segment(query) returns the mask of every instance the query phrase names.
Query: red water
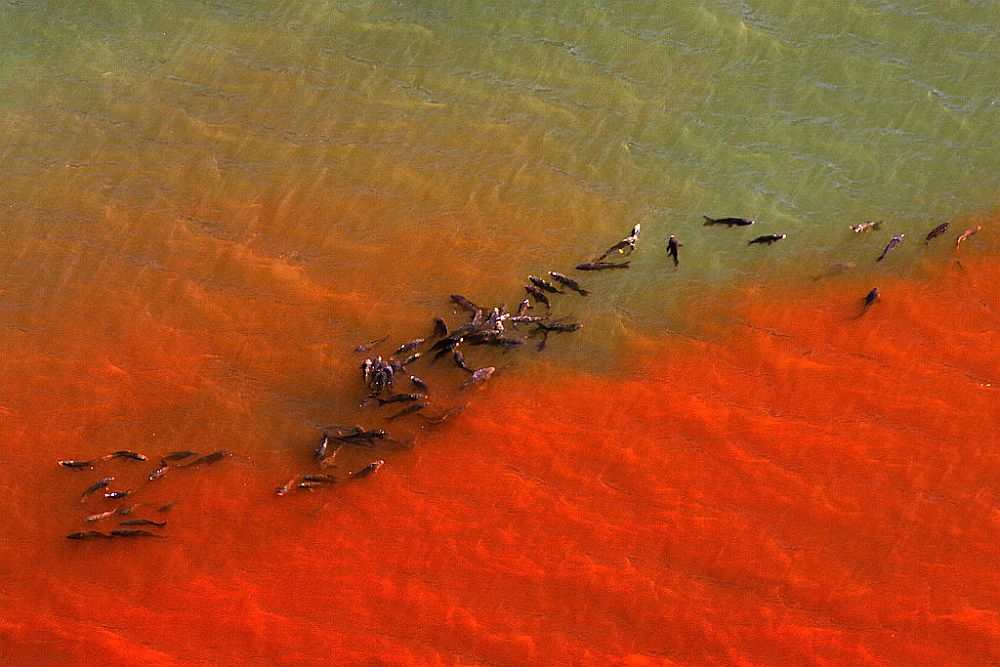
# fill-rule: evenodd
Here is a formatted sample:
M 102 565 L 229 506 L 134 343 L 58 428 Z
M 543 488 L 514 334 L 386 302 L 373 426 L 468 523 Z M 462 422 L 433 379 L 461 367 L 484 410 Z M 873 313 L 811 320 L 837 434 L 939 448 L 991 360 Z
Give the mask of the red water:
M 78 334 L 76 359 L 30 354 L 30 326 L 11 339 L 2 377 L 4 533 L 0 546 L 0 659 L 7 664 L 453 664 L 994 664 L 1000 661 L 1000 497 L 1000 298 L 993 256 L 969 244 L 958 256 L 947 253 L 905 278 L 879 278 L 883 300 L 862 314 L 861 299 L 873 283 L 847 277 L 811 285 L 740 288 L 685 304 L 701 333 L 689 338 L 633 330 L 616 372 L 596 377 L 560 365 L 544 355 L 496 376 L 455 420 L 421 434 L 412 451 L 385 453 L 387 464 L 373 477 L 279 499 L 272 490 L 292 474 L 309 469 L 314 430 L 281 411 L 255 410 L 267 397 L 231 366 L 140 309 L 115 349 L 101 341 L 99 320 Z M 102 471 L 74 472 L 55 467 L 55 459 L 127 447 L 157 453 L 188 446 L 199 451 L 232 448 L 238 455 L 205 469 L 173 471 L 137 496 L 147 510 L 179 497 L 167 519 L 166 540 L 76 542 L 64 538 L 105 501 L 79 502 L 80 491 L 102 474 L 116 474 L 123 486 L 134 485 L 150 467 L 118 461 Z M 304 370 L 321 358 L 320 345 L 288 323 L 293 309 L 276 298 L 272 307 L 241 315 L 240 325 L 302 336 L 303 359 L 281 354 L 255 362 Z M 240 330 L 204 333 L 239 350 Z M 222 376 L 239 389 L 224 395 L 210 379 Z M 334 381 L 302 399 L 322 403 Z M 303 288 L 296 297 L 307 302 L 328 298 Z M 353 375 L 353 361 L 322 371 Z M 138 443 L 135 423 L 149 430 Z

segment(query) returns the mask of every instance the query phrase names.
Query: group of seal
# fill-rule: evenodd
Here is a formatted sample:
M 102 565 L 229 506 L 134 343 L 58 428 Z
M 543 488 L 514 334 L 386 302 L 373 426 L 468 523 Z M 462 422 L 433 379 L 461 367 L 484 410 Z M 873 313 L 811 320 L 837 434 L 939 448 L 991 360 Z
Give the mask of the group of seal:
M 892 235 L 880 254 L 876 258 L 875 262 L 881 262 L 896 248 L 901 245 L 905 237 L 904 232 Z M 856 235 L 880 230 L 884 220 L 865 221 L 856 225 L 851 225 L 850 228 Z M 937 225 L 927 232 L 924 238 L 924 244 L 928 245 L 930 241 L 941 236 L 950 229 L 950 223 L 945 222 Z M 882 297 L 880 290 L 876 285 L 862 299 L 862 314 Z M 981 230 L 981 225 L 966 230 L 957 237 L 954 250 L 958 251 L 964 241 Z M 844 270 L 855 267 L 853 263 L 843 263 L 834 267 L 843 266 Z
M 402 407 L 385 418 L 388 423 L 402 418 L 419 419 L 421 428 L 437 426 L 464 410 L 468 403 L 457 404 L 437 415 L 427 414 L 432 399 L 429 384 L 410 370 L 413 365 L 429 357 L 431 366 L 447 356 L 452 360 L 450 366 L 465 375 L 456 389 L 460 392 L 484 385 L 497 371 L 496 365 L 472 366 L 464 356 L 472 348 L 498 348 L 501 353 L 525 348 L 530 338 L 539 338 L 535 348 L 539 353 L 546 348 L 550 334 L 578 332 L 584 325 L 553 316 L 553 301 L 570 293 L 585 297 L 592 293 L 574 278 L 554 270 L 547 270 L 545 278 L 529 274 L 523 288 L 525 296 L 513 311 L 504 303 L 484 308 L 458 292 L 449 297 L 455 313 L 464 312 L 468 319 L 452 325 L 442 316 L 434 316 L 431 333 L 403 342 L 388 356 L 367 356 L 359 365 L 362 388 L 365 393 L 360 405 L 378 407 L 399 403 Z M 387 445 L 408 449 L 414 445 L 415 437 L 402 440 L 392 437 L 383 429 L 370 430 L 360 426 L 335 425 L 326 429 L 312 450 L 312 459 L 324 472 L 340 468 L 338 455 L 345 447 L 383 450 Z M 339 481 L 367 476 L 386 463 L 384 457 L 339 477 L 331 472 L 299 474 L 276 488 L 276 493 L 283 496 L 296 489 L 312 490 L 330 486 Z M 637 245 L 642 226 L 636 223 L 629 233 L 593 260 L 576 265 L 577 270 L 587 272 L 629 268 L 630 260 L 610 261 L 610 256 L 631 256 Z M 356 347 L 355 353 L 370 354 L 387 341 L 388 337 L 379 337 Z M 403 382 L 408 385 L 405 391 L 399 391 Z
M 283 496 L 296 489 L 305 490 L 312 490 L 329 486 L 343 479 L 334 474 L 333 469 L 341 468 L 338 455 L 345 446 L 371 451 L 377 447 L 396 446 L 408 448 L 412 445 L 412 440 L 401 441 L 391 438 L 384 429 L 366 429 L 359 425 L 352 426 L 332 425 L 325 431 L 312 449 L 312 458 L 321 470 L 330 472 L 303 473 L 295 476 L 276 488 L 277 495 Z M 375 472 L 386 462 L 380 458 L 368 461 L 364 466 L 346 473 L 346 479 L 357 479 L 365 477 Z
M 583 324 L 553 318 L 551 299 L 570 291 L 584 298 L 590 294 L 578 281 L 565 274 L 549 270 L 550 280 L 530 275 L 523 287 L 526 296 L 512 313 L 505 303 L 484 308 L 459 293 L 449 295 L 455 309 L 466 312 L 469 319 L 451 327 L 443 316 L 435 316 L 431 333 L 400 343 L 386 359 L 379 355 L 366 357 L 359 366 L 364 397 L 361 404 L 378 407 L 398 403 L 401 407 L 384 419 L 388 422 L 406 418 L 420 418 L 423 427 L 438 426 L 464 410 L 468 403 L 459 403 L 433 417 L 425 411 L 430 404 L 430 387 L 422 378 L 410 372 L 410 367 L 430 355 L 430 364 L 450 356 L 455 369 L 466 375 L 457 390 L 462 391 L 485 384 L 496 372 L 495 365 L 470 366 L 465 357 L 467 348 L 483 346 L 499 348 L 503 353 L 525 347 L 528 337 L 540 337 L 536 350 L 544 351 L 550 333 L 577 332 Z M 366 464 L 338 473 L 342 465 L 337 455 L 346 447 L 366 452 L 378 449 L 383 457 L 390 447 L 411 449 L 416 437 L 401 440 L 390 436 L 384 428 L 336 425 L 327 427 L 316 444 L 310 445 L 310 457 L 320 471 L 300 473 L 275 489 L 280 496 L 297 489 L 309 491 L 334 485 L 338 481 L 369 477 L 385 464 L 385 458 L 370 458 Z M 637 247 L 642 225 L 635 224 L 630 233 L 592 260 L 575 265 L 576 270 L 588 272 L 630 268 L 631 258 L 612 262 L 609 257 L 629 258 Z M 87 530 L 72 533 L 66 537 L 76 540 L 149 537 L 163 537 L 162 533 L 150 531 L 145 527 L 164 528 L 167 522 L 142 519 L 122 519 L 118 528 L 107 532 Z M 146 484 L 161 478 L 174 467 L 189 468 L 213 463 L 233 454 L 225 449 L 199 457 L 184 465 L 174 465 L 198 454 L 192 451 L 171 452 L 161 457 L 159 465 L 148 474 Z M 148 457 L 137 452 L 121 450 L 90 460 L 69 459 L 57 462 L 64 468 L 82 471 L 111 460 L 148 461 Z M 81 502 L 102 495 L 107 501 L 130 497 L 136 492 L 130 489 L 109 490 L 116 478 L 106 475 L 92 484 L 81 493 Z M 124 505 L 83 517 L 86 524 L 131 514 L 140 505 Z M 756 223 L 748 217 L 704 217 L 704 226 L 748 227 Z M 676 235 L 670 235 L 665 249 L 676 270 L 679 266 L 682 244 Z M 783 232 L 756 236 L 747 244 L 768 246 L 787 237 Z M 355 353 L 369 354 L 389 339 L 386 335 L 355 347 Z M 880 262 L 903 241 L 905 234 L 894 234 L 875 261 Z M 855 235 L 881 230 L 882 220 L 850 226 Z M 944 234 L 950 226 L 944 222 L 926 233 L 925 244 Z M 863 299 L 864 311 L 880 299 L 880 289 L 874 286 Z M 854 262 L 841 262 L 816 280 L 854 268 Z M 964 231 L 956 240 L 955 249 L 982 228 L 977 226 Z M 158 508 L 159 514 L 170 510 L 176 501 Z M 528 314 L 537 307 L 544 308 L 544 315 Z M 397 391 L 404 382 L 411 391 Z
M 756 223 L 753 219 L 737 217 L 726 217 L 714 218 L 703 216 L 705 226 L 724 225 L 730 228 L 750 226 Z M 856 235 L 880 230 L 885 220 L 868 220 L 849 227 Z M 874 261 L 881 262 L 898 246 L 902 243 L 905 237 L 904 232 L 893 235 Z M 748 245 L 770 245 L 787 237 L 785 233 L 761 235 L 748 241 Z M 813 278 L 817 280 L 839 274 L 855 267 L 855 262 L 841 262 L 834 265 L 825 273 Z M 679 264 L 678 249 L 681 245 L 675 236 L 671 235 L 667 244 L 668 255 L 672 258 L 676 268 Z M 925 245 L 934 239 L 944 234 L 950 227 L 950 223 L 944 222 L 936 226 L 927 233 L 924 240 Z M 880 289 L 874 286 L 863 299 L 863 312 L 880 299 Z M 981 230 L 981 225 L 966 230 L 957 237 L 954 250 L 958 250 L 964 241 Z
M 482 384 L 495 374 L 496 366 L 470 367 L 464 352 L 472 346 L 494 346 L 505 351 L 524 347 L 529 336 L 541 337 L 536 350 L 544 351 L 549 334 L 578 331 L 583 324 L 552 318 L 552 298 L 571 291 L 581 296 L 591 294 L 578 281 L 562 273 L 550 270 L 547 274 L 551 280 L 530 275 L 523 287 L 526 297 L 512 313 L 504 304 L 484 308 L 461 294 L 450 294 L 450 300 L 457 311 L 467 313 L 468 320 L 451 327 L 443 316 L 435 317 L 431 333 L 402 343 L 386 359 L 379 355 L 366 357 L 360 364 L 362 385 L 367 394 L 362 404 L 380 406 L 396 403 L 404 406 L 386 418 L 387 423 L 402 418 L 421 418 L 423 427 L 437 425 L 464 409 L 467 403 L 454 407 L 433 418 L 425 412 L 430 404 L 430 388 L 423 379 L 411 373 L 411 366 L 427 356 L 432 364 L 445 357 L 450 357 L 455 368 L 468 375 L 460 385 L 461 390 Z M 336 456 L 344 446 L 372 448 L 392 444 L 412 447 L 415 437 L 402 442 L 389 437 L 383 429 L 367 430 L 360 426 L 337 426 L 323 433 L 313 458 L 325 469 L 338 466 Z M 577 271 L 590 272 L 630 268 L 632 254 L 636 249 L 641 232 L 641 224 L 635 224 L 629 233 L 595 258 L 575 266 Z M 334 483 L 334 476 L 314 473 L 299 475 L 276 489 L 282 496 L 295 488 L 312 489 Z M 747 227 L 757 224 L 754 219 L 734 216 L 716 217 L 703 216 L 704 226 Z M 679 267 L 681 242 L 677 236 L 670 235 L 666 245 L 667 254 L 675 268 Z M 769 233 L 750 239 L 748 245 L 769 246 L 788 237 L 785 233 Z M 850 229 L 856 234 L 880 231 L 884 220 L 853 224 Z M 379 459 L 356 471 L 347 473 L 347 479 L 371 474 L 385 462 Z M 875 261 L 880 262 L 903 241 L 904 234 L 895 234 Z M 388 337 L 380 337 L 355 348 L 355 352 L 368 354 L 386 342 Z M 816 280 L 855 268 L 854 262 L 841 262 Z M 876 286 L 862 299 L 865 310 L 880 299 L 880 290 Z M 926 234 L 926 243 L 948 231 L 949 223 L 942 223 Z M 980 229 L 976 227 L 963 233 L 956 243 L 956 247 Z M 406 391 L 398 391 L 401 382 L 409 382 Z M 544 314 L 528 314 L 539 309 L 544 309 Z M 530 327 L 526 335 L 522 335 L 521 327 Z
M 111 490 L 116 478 L 113 474 L 102 477 L 83 490 L 80 496 L 80 502 L 85 503 L 97 498 L 112 501 L 132 498 L 143 490 L 145 486 L 161 478 L 174 468 L 197 468 L 215 463 L 234 454 L 228 450 L 220 450 L 200 456 L 196 451 L 185 450 L 170 452 L 161 456 L 158 466 L 148 473 L 142 486 L 137 489 L 123 489 Z M 133 517 L 134 513 L 145 504 L 129 502 L 107 510 L 86 514 L 81 521 L 88 524 L 108 521 L 118 516 L 118 527 L 106 532 L 92 529 L 73 532 L 67 535 L 67 539 L 82 540 L 125 538 L 164 538 L 164 533 L 151 531 L 146 528 L 164 529 L 167 521 Z M 129 450 L 121 450 L 93 459 L 66 459 L 58 461 L 58 466 L 79 472 L 94 469 L 97 465 L 116 460 L 121 461 L 144 462 L 149 461 L 149 457 L 141 453 Z M 155 507 L 156 512 L 161 515 L 169 511 L 177 504 L 178 499 Z

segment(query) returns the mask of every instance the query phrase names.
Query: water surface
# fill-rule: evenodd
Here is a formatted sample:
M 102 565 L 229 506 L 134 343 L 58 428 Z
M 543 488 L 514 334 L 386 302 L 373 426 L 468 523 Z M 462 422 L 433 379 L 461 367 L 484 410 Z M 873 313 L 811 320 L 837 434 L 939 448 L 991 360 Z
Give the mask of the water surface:
M 997 8 L 990 2 L 850 2 L 828 7 L 789 2 L 521 3 L 515 11 L 480 2 L 269 2 L 86 5 L 10 2 L 0 8 L 0 433 L 0 478 L 6 491 L 0 655 L 15 663 L 61 656 L 155 664 L 249 659 L 290 664 L 379 656 L 398 662 L 605 662 L 627 656 L 677 662 L 979 663 L 996 660 L 995 512 L 997 295 L 993 285 L 998 157 Z M 585 324 L 579 333 L 552 337 L 545 353 L 468 350 L 470 362 L 500 369 L 461 417 L 434 431 L 405 420 L 394 430 L 418 439 L 412 451 L 354 452 L 339 474 L 381 455 L 388 463 L 373 479 L 279 499 L 273 487 L 313 466 L 309 454 L 324 425 L 384 422 L 380 411 L 362 407 L 354 346 L 385 334 L 393 344 L 426 334 L 436 313 L 460 321 L 446 296 L 458 291 L 483 304 L 520 302 L 523 278 L 591 259 L 637 224 L 643 229 L 629 271 L 577 275 L 594 295 L 557 297 L 554 312 Z M 139 464 L 73 474 L 54 461 L 134 448 L 152 456 L 188 448 L 237 454 L 206 470 L 175 471 L 136 496 L 148 510 L 179 497 L 163 541 L 74 544 L 64 538 L 105 501 L 78 502 L 80 491 L 104 473 L 137 487 L 149 469 Z M 433 383 L 436 412 L 458 400 L 459 371 L 446 367 L 413 368 Z M 750 229 L 703 228 L 702 214 L 753 216 Z M 860 298 L 877 283 L 885 300 L 857 319 Z M 676 272 L 663 251 L 670 233 L 685 243 Z M 886 219 L 882 230 L 860 237 L 847 227 L 864 219 Z M 747 240 L 766 232 L 789 235 L 772 248 L 747 247 Z M 873 260 L 895 232 L 907 239 L 885 262 Z M 943 220 L 953 223 L 947 235 L 924 246 L 923 235 Z M 954 237 L 975 224 L 984 228 L 956 254 Z M 838 261 L 854 264 L 842 275 L 814 281 Z

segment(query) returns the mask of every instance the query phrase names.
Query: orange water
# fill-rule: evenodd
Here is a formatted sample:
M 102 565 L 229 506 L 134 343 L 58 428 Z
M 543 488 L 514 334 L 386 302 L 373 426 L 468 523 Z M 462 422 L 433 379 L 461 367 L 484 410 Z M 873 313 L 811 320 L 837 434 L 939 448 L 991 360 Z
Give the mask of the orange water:
M 551 337 L 547 353 L 466 353 L 501 369 L 460 416 L 432 430 L 402 419 L 390 428 L 417 437 L 413 450 L 345 453 L 341 474 L 378 456 L 388 462 L 374 477 L 278 498 L 273 489 L 294 474 L 315 470 L 310 453 L 324 424 L 380 422 L 379 411 L 361 407 L 353 345 L 387 332 L 400 341 L 429 329 L 430 315 L 447 310 L 445 277 L 486 301 L 498 297 L 500 279 L 446 266 L 438 273 L 409 265 L 432 285 L 404 315 L 392 308 L 395 299 L 354 274 L 340 291 L 246 242 L 196 240 L 181 223 L 165 236 L 171 266 L 130 265 L 126 254 L 91 263 L 83 250 L 48 303 L 20 287 L 6 316 L 0 395 L 4 537 L 0 543 L 0 656 L 6 663 L 167 664 L 467 663 L 984 664 L 1000 660 L 1000 570 L 997 553 L 1000 416 L 1000 299 L 989 227 L 956 254 L 944 240 L 905 276 L 860 272 L 816 283 L 794 277 L 690 294 L 679 305 L 680 335 L 593 313 L 581 333 Z M 139 515 L 167 519 L 166 540 L 73 542 L 65 534 L 86 528 L 80 518 L 110 506 L 102 499 L 78 500 L 82 489 L 106 473 L 138 489 Z M 87 458 L 125 447 L 155 456 L 174 449 L 235 450 L 236 456 L 204 469 L 171 471 L 163 480 L 141 486 L 152 465 L 111 461 L 93 472 L 57 468 L 57 458 Z M 457 370 L 441 367 L 418 371 L 441 390 L 434 410 L 456 402 Z M 574 364 L 601 335 L 619 341 L 607 362 Z M 45 248 L 28 246 L 17 270 L 45 261 Z M 616 275 L 581 277 L 594 290 L 628 280 Z M 883 300 L 862 313 L 861 298 L 876 283 Z M 393 263 L 384 280 L 403 281 L 408 269 Z M 179 505 L 162 516 L 151 509 L 176 498 Z
M 0 2 L 0 583 L 0 664 L 655 663 L 983 664 L 997 661 L 997 290 L 997 215 L 960 217 L 996 202 L 999 169 L 996 4 L 945 0 L 831 3 L 712 0 L 696 3 L 527 2 L 515 8 L 446 0 L 82 3 Z M 519 303 L 527 273 L 570 272 L 594 294 L 554 298 L 554 314 L 584 324 L 577 333 L 551 336 L 546 351 L 466 348 L 469 363 L 499 369 L 482 391 L 458 392 L 465 375 L 446 362 L 412 368 L 431 384 L 431 415 L 468 400 L 467 412 L 434 429 L 418 418 L 385 421 L 390 408 L 363 407 L 355 345 L 387 334 L 391 346 L 428 333 L 434 314 L 461 321 L 446 296 L 458 291 L 483 304 Z M 414 446 L 340 452 L 338 478 L 378 457 L 387 464 L 373 477 L 279 498 L 276 486 L 317 466 L 310 454 L 330 423 L 384 426 Z M 162 539 L 73 542 L 68 532 L 117 527 L 81 519 L 115 505 L 80 492 L 106 474 L 118 489 L 135 488 L 136 516 L 167 520 Z M 596 275 L 572 273 L 638 223 L 643 230 L 631 269 Z M 181 449 L 234 451 L 230 459 L 144 483 L 157 455 Z M 60 469 L 57 459 L 95 457 L 120 449 L 144 451 L 151 462 L 107 461 L 90 472 Z M 750 229 L 703 227 L 701 214 L 756 217 Z M 855 236 L 847 224 L 885 217 L 884 230 Z M 684 243 L 676 272 L 663 251 L 671 233 Z M 984 229 L 956 254 L 953 239 L 973 223 Z M 948 218 L 954 228 L 925 247 L 922 234 Z M 907 238 L 883 263 L 873 261 L 893 233 Z M 854 262 L 845 274 L 814 281 L 826 264 Z M 861 297 L 877 284 L 884 299 L 861 315 Z M 773 247 L 747 246 L 754 235 L 788 233 Z

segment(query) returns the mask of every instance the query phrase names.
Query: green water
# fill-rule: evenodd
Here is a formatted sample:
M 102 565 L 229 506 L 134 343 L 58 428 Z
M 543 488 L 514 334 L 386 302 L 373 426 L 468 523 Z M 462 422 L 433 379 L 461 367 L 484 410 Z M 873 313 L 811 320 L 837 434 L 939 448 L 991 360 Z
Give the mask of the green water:
M 669 296 L 780 273 L 811 273 L 836 260 L 868 265 L 892 231 L 917 237 L 941 220 L 995 206 L 1000 162 L 999 6 L 989 1 L 726 2 L 641 3 L 559 2 L 462 2 L 180 2 L 145 5 L 128 2 L 7 2 L 0 10 L 0 201 L 6 211 L 3 254 L 12 273 L 56 274 L 65 256 L 89 247 L 96 256 L 129 255 L 135 262 L 170 267 L 178 258 L 163 245 L 182 229 L 247 244 L 263 255 L 279 257 L 342 290 L 370 291 L 377 281 L 407 291 L 384 299 L 428 304 L 455 284 L 519 280 L 523 273 L 584 261 L 642 222 L 644 247 L 626 281 L 609 278 L 617 302 L 632 315 L 656 318 Z M 702 228 L 701 214 L 753 216 L 755 234 L 786 232 L 789 238 L 771 249 L 746 248 L 749 231 Z M 846 227 L 869 217 L 889 220 L 884 234 L 859 241 Z M 669 271 L 662 245 L 672 232 L 685 242 L 681 271 Z M 414 279 L 407 266 L 455 266 Z

